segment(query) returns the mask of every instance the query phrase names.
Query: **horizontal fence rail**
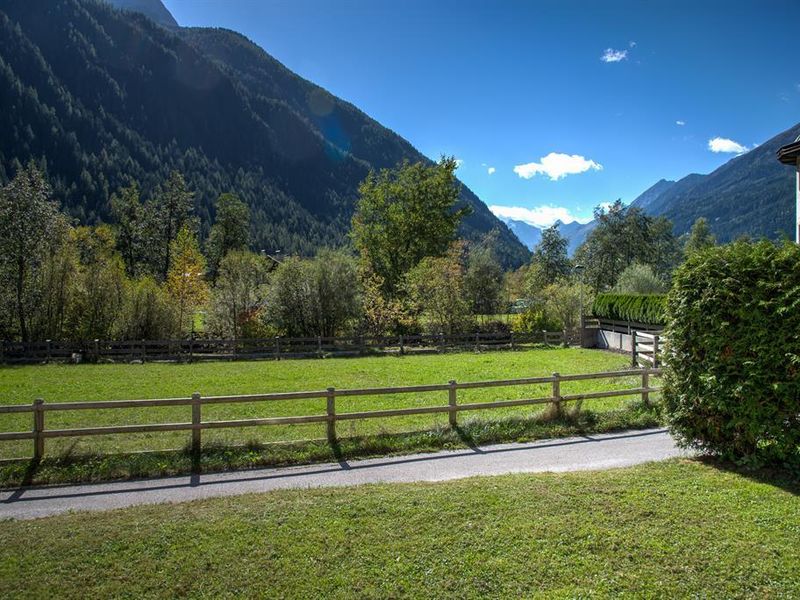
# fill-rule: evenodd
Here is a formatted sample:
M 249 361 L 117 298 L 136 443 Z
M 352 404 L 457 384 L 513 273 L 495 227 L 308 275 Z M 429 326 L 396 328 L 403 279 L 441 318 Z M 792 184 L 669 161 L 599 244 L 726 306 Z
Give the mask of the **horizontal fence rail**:
M 444 351 L 458 349 L 473 349 L 477 351 L 512 350 L 534 344 L 559 345 L 579 341 L 578 331 L 540 331 L 528 333 L 477 333 L 442 335 L 357 336 L 343 337 L 282 337 L 247 339 L 210 339 L 142 340 L 113 341 L 109 340 L 20 342 L 0 341 L 0 363 L 65 362 L 90 362 L 109 361 L 116 362 L 234 360 L 305 358 L 319 358 L 329 356 L 356 356 L 366 354 L 401 354 Z
M 39 397 L 30 405 L 0 405 L 0 414 L 33 413 L 31 431 L 0 432 L 0 441 L 33 440 L 33 459 L 38 460 L 44 456 L 46 438 L 51 438 L 158 432 L 187 431 L 192 433 L 191 446 L 193 452 L 200 453 L 202 431 L 206 429 L 320 423 L 326 423 L 327 440 L 333 444 L 337 439 L 336 422 L 343 421 L 413 415 L 448 413 L 450 426 L 456 426 L 458 412 L 544 404 L 551 404 L 560 415 L 564 402 L 580 402 L 584 400 L 631 396 L 641 396 L 643 403 L 649 403 L 651 393 L 658 392 L 661 388 L 651 387 L 650 378 L 661 376 L 661 369 L 647 368 L 583 374 L 563 375 L 554 372 L 551 376 L 460 383 L 454 380 L 443 384 L 351 389 L 336 389 L 332 387 L 322 390 L 226 396 L 203 396 L 198 392 L 189 397 L 177 398 L 47 403 Z M 56 429 L 47 429 L 45 417 L 48 412 L 159 407 L 166 406 L 191 406 L 191 420 L 184 422 Z M 202 421 L 202 406 L 209 405 L 249 402 L 296 400 L 303 399 L 326 399 L 325 414 L 238 419 L 222 421 Z M 422 393 L 447 391 L 447 404 L 433 406 L 397 408 L 338 413 L 336 409 L 336 398 Z M 466 403 L 458 404 L 458 390 L 464 390 L 546 384 L 552 386 L 550 395 L 535 398 Z M 562 394 L 561 384 L 567 382 L 620 378 L 641 377 L 640 387 L 573 394 Z
M 646 332 L 636 331 L 632 335 L 632 366 L 637 367 L 637 366 L 657 368 L 660 366 L 663 349 L 663 343 L 664 339 L 661 335 Z

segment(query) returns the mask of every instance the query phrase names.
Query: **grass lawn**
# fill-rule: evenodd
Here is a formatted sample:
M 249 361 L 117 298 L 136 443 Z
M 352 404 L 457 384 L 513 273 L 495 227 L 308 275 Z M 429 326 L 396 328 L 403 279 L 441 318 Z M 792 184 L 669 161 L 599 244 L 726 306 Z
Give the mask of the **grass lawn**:
M 179 364 L 149 363 L 142 365 L 38 365 L 0 368 L 0 404 L 30 403 L 39 396 L 49 402 L 176 397 L 186 397 L 196 390 L 204 395 L 221 395 L 342 388 L 445 383 L 451 379 L 473 381 L 541 376 L 557 372 L 566 374 L 616 370 L 628 366 L 627 356 L 594 350 L 568 349 L 540 349 L 515 352 L 464 353 L 398 357 Z M 52 455 L 87 452 L 112 453 L 183 448 L 190 435 L 184 432 L 160 432 L 155 433 L 48 439 L 46 453 Z M 166 422 L 189 422 L 190 406 L 46 413 L 46 428 L 60 428 Z M 204 406 L 203 420 L 223 420 L 272 416 L 325 414 L 325 399 Z M 203 431 L 203 443 L 226 444 L 317 439 L 324 437 L 324 424 L 314 424 Z M 446 424 L 447 415 L 419 415 L 337 423 L 337 433 L 341 438 L 429 429 Z M 337 399 L 337 412 L 447 404 L 447 392 Z M 459 391 L 459 403 L 549 396 L 549 385 Z M 562 385 L 562 394 L 640 385 L 640 380 L 635 377 L 619 380 L 575 382 Z M 31 413 L 0 415 L 0 431 L 30 431 Z M 542 411 L 533 406 L 486 411 L 479 416 L 489 419 L 529 417 Z M 31 457 L 31 441 L 0 443 L 0 458 Z M 627 400 L 618 398 L 586 401 L 582 408 L 597 411 L 619 409 Z M 471 415 L 460 413 L 465 420 Z
M 201 597 L 480 598 L 624 596 L 643 597 L 800 597 L 800 486 L 773 475 L 746 476 L 695 461 L 672 461 L 598 472 L 501 476 L 432 484 L 371 485 L 354 488 L 285 491 L 172 505 L 138 507 L 103 513 L 73 514 L 26 522 L 4 522 L 0 528 L 0 597 Z

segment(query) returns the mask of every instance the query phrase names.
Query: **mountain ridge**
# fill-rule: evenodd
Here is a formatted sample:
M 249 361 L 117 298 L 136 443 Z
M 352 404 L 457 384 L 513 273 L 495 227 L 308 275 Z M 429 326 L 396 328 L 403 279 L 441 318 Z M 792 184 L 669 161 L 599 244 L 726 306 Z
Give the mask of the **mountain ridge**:
M 431 162 L 408 142 L 347 102 L 295 74 L 241 34 L 221 29 L 193 28 L 168 29 L 141 15 L 93 0 L 1 0 L 0 9 L 0 126 L 10 134 L 0 139 L 0 182 L 9 178 L 17 161 L 38 160 L 46 169 L 55 193 L 71 216 L 85 224 L 109 219 L 111 194 L 136 179 L 145 197 L 152 196 L 173 168 L 183 172 L 191 189 L 196 192 L 196 210 L 205 236 L 213 218 L 215 198 L 222 192 L 235 191 L 252 207 L 254 248 L 312 255 L 319 247 L 345 244 L 359 184 L 370 170 L 393 166 L 402 160 Z M 468 187 L 463 185 L 459 202 L 473 208 L 458 234 L 474 241 L 497 229 L 497 254 L 505 267 L 517 267 L 528 259 L 528 251 Z

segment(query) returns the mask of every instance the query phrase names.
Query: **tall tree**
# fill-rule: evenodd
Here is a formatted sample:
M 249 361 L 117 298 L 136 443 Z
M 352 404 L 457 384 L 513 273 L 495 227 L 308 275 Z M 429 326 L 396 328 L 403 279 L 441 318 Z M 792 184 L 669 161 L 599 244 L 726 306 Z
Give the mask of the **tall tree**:
M 229 252 L 233 250 L 245 250 L 249 247 L 250 233 L 250 211 L 247 205 L 234 194 L 230 193 L 224 193 L 219 196 L 215 204 L 216 215 L 214 224 L 211 229 L 208 241 L 208 253 L 211 273 L 215 275 L 221 260 Z
M 155 221 L 151 224 L 155 234 L 160 261 L 159 274 L 162 280 L 166 280 L 171 264 L 171 249 L 173 241 L 184 226 L 188 224 L 193 214 L 193 194 L 188 190 L 183 175 L 177 171 L 173 171 L 156 199 L 153 214 Z
M 672 230 L 672 223 L 663 217 L 655 218 L 649 217 L 637 207 L 627 208 L 618 200 L 607 209 L 599 207 L 595 210 L 595 218 L 599 221 L 597 226 L 578 249 L 575 256 L 575 262 L 585 265 L 585 281 L 598 291 L 610 289 L 615 285 L 621 273 L 630 265 L 636 263 L 651 265 L 656 275 L 663 279 L 667 280 L 677 261 L 678 255 L 678 245 Z
M 457 165 L 454 158 L 443 157 L 438 164 L 428 166 L 421 162 L 412 164 L 405 162 L 396 169 L 385 169 L 377 173 L 371 172 L 359 188 L 359 197 L 352 223 L 352 240 L 366 266 L 383 280 L 383 292 L 391 298 L 400 291 L 403 276 L 425 257 L 443 255 L 454 238 L 460 221 L 469 211 L 468 207 L 456 208 L 460 187 L 455 175 Z
M 24 341 L 30 341 L 30 316 L 39 299 L 37 284 L 46 257 L 54 252 L 54 244 L 59 243 L 67 228 L 66 218 L 59 212 L 57 204 L 50 199 L 50 189 L 42 173 L 33 162 L 19 170 L 11 182 L 0 191 L 0 271 L 1 283 L 13 291 L 13 311 L 20 337 Z
M 536 274 L 536 285 L 543 287 L 550 285 L 561 279 L 567 278 L 571 271 L 571 266 L 567 251 L 568 247 L 568 241 L 560 233 L 556 224 L 543 230 L 541 239 L 534 250 L 531 262 L 533 268 L 531 272 Z
M 145 241 L 144 237 L 146 224 L 145 219 L 145 212 L 140 199 L 138 184 L 134 183 L 122 189 L 111 198 L 111 211 L 115 226 L 116 245 L 123 259 L 127 274 L 131 277 L 136 276 L 147 254 L 144 245 Z
M 472 248 L 469 253 L 465 278 L 465 291 L 472 310 L 475 314 L 484 315 L 496 314 L 500 311 L 503 301 L 504 273 L 492 250 L 493 246 L 493 239 L 487 239 L 485 243 Z
M 683 250 L 685 255 L 688 256 L 716 245 L 716 236 L 712 233 L 706 217 L 699 217 L 692 226 L 685 241 Z
M 179 326 L 183 329 L 187 321 L 193 322 L 194 316 L 194 309 L 205 302 L 208 297 L 208 287 L 205 280 L 206 261 L 200 250 L 196 235 L 185 225 L 180 231 L 176 239 L 171 243 L 171 252 L 172 260 L 167 278 L 167 289 L 177 305 Z

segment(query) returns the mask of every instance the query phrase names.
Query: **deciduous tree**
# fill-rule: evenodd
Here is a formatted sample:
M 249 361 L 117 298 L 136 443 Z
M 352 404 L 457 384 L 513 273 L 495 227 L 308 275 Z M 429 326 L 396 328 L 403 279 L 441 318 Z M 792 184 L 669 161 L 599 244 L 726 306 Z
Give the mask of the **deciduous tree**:
M 438 164 L 404 163 L 396 169 L 384 169 L 377 173 L 371 172 L 359 188 L 359 197 L 353 219 L 351 236 L 355 247 L 371 271 L 382 278 L 384 294 L 391 297 L 400 292 L 403 276 L 426 257 L 440 256 L 447 251 L 448 245 L 454 238 L 460 221 L 469 211 L 468 207 L 458 208 L 459 184 L 455 176 L 456 160 L 443 157 Z

